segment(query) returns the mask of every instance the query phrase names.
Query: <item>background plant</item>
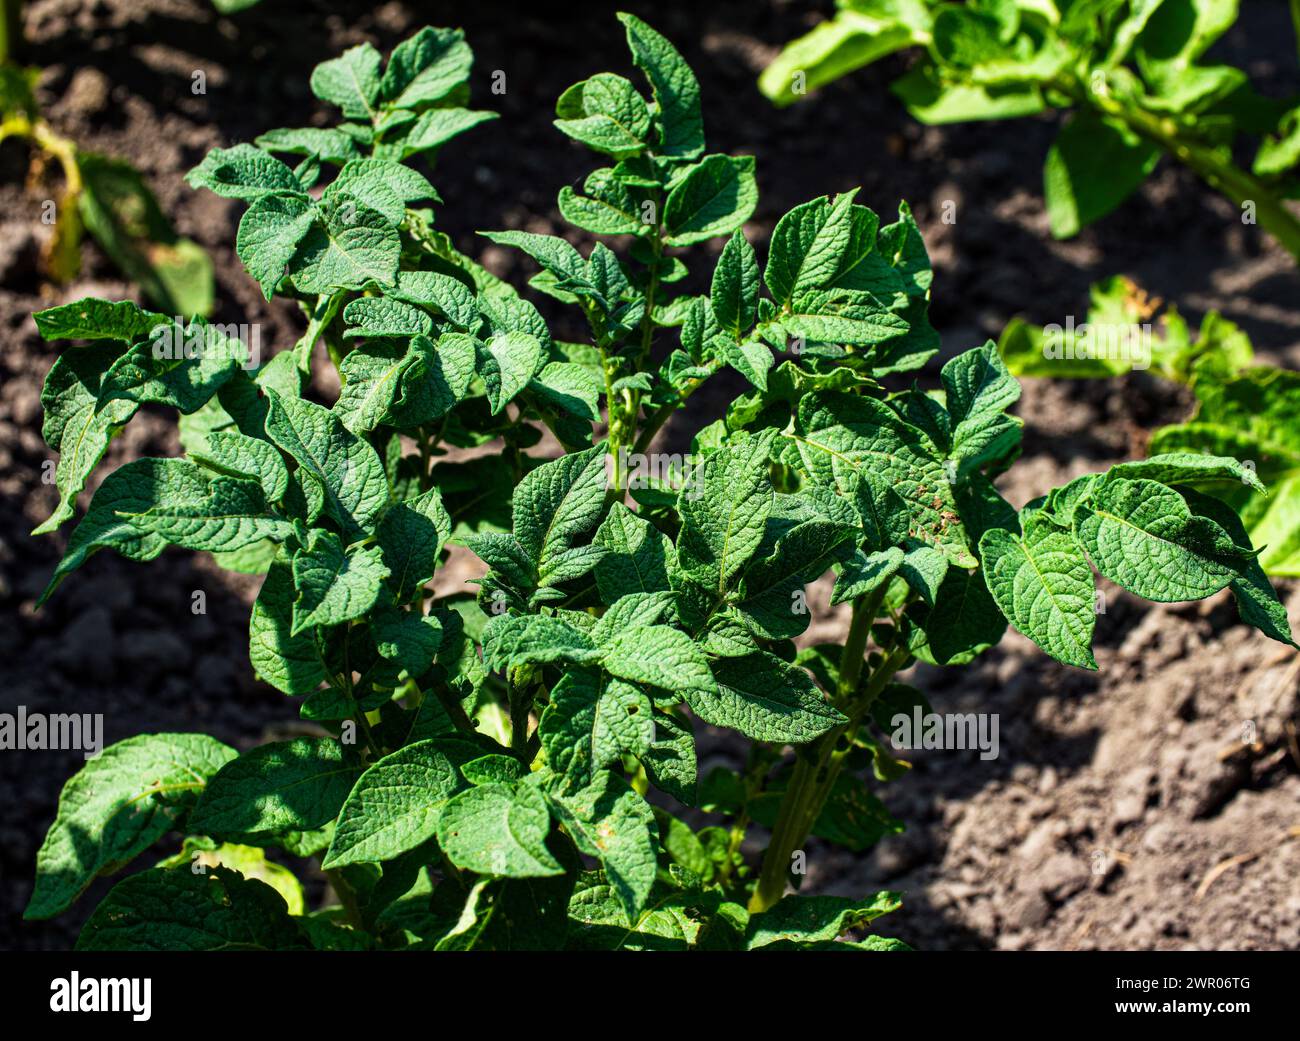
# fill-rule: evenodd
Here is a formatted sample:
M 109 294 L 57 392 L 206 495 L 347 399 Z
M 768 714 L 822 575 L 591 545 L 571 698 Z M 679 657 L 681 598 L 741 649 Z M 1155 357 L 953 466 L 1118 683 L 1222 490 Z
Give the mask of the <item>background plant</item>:
M 1163 154 L 1182 162 L 1243 209 L 1243 218 L 1260 224 L 1292 254 L 1300 257 L 1300 222 L 1283 202 L 1297 193 L 1296 165 L 1300 155 L 1300 109 L 1295 98 L 1279 102 L 1254 91 L 1244 70 L 1206 59 L 1208 50 L 1237 20 L 1237 0 L 974 0 L 966 4 L 924 0 L 837 0 L 837 15 L 787 47 L 760 77 L 760 89 L 778 104 L 788 104 L 813 89 L 892 53 L 918 47 L 918 61 L 891 86 L 915 118 L 929 124 L 1026 117 L 1057 107 L 1070 112 L 1044 162 L 1044 193 L 1053 235 L 1065 239 L 1115 209 L 1147 178 Z M 1250 139 L 1258 143 L 1249 169 L 1237 165 L 1233 158 Z
M 814 833 L 860 850 L 898 827 L 865 783 L 904 772 L 879 730 L 924 697 L 894 677 L 916 660 L 961 664 L 1001 639 L 1008 619 L 1062 662 L 1093 669 L 1094 571 L 1154 600 L 1196 599 L 1231 586 L 1244 618 L 1289 643 L 1286 618 L 1234 514 L 1196 489 L 1257 478 L 1231 459 L 1174 453 L 1076 480 L 1015 512 L 991 483 L 1017 456 L 1021 422 L 1006 414 L 1020 390 L 990 343 L 945 364 L 941 392 L 888 391 L 881 381 L 920 368 L 938 349 L 926 316 L 932 272 L 908 209 L 887 226 L 848 193 L 799 205 L 776 224 L 763 266 L 740 229 L 757 201 L 753 158 L 706 153 L 696 80 L 673 46 L 638 19 L 622 15 L 634 61 L 651 85 L 648 99 L 622 76 L 599 73 L 563 93 L 556 126 L 608 160 L 558 203 L 569 222 L 617 241 L 582 254 L 560 237 L 487 232 L 541 265 L 531 285 L 579 311 L 590 328 L 589 344 L 556 342 L 534 305 L 458 251 L 434 226 L 435 188 L 407 163 L 488 116 L 465 108 L 471 54 L 459 32 L 424 28 L 383 60 L 365 44 L 315 69 L 312 91 L 343 111 L 339 127 L 273 131 L 250 144 L 210 153 L 190 180 L 246 202 L 236 249 L 265 292 L 298 298 L 309 322 L 300 342 L 251 372 L 240 349 L 197 319 L 184 329 L 130 304 L 85 300 L 37 315 L 43 336 L 91 341 L 62 353 L 46 384 L 46 439 L 59 452 L 60 524 L 112 436 L 144 401 L 178 408 L 186 457 L 130 462 L 103 479 L 45 595 L 100 547 L 145 561 L 171 545 L 217 554 L 223 565 L 266 575 L 250 620 L 250 657 L 261 678 L 293 698 L 321 734 L 236 752 L 200 734 L 149 734 L 113 745 L 69 782 L 41 854 L 28 917 L 57 915 L 99 874 L 118 870 L 172 830 L 186 836 L 179 854 L 116 885 L 85 926 L 81 947 L 818 948 L 898 906 L 897 896 L 785 896 L 793 853 Z M 753 388 L 695 436 L 691 459 L 646 481 L 636 456 L 701 383 L 729 366 Z M 844 643 L 802 647 L 805 584 L 834 570 L 834 602 L 853 605 Z M 752 741 L 746 769 L 697 777 L 693 720 L 737 730 Z M 477 594 L 436 595 L 430 584 L 452 541 L 465 544 L 489 566 Z M 295 876 L 265 850 L 319 858 L 340 903 L 308 912 Z M 707 296 L 672 293 L 688 262 L 674 250 L 723 236 Z M 306 397 L 305 374 L 318 341 L 337 364 L 342 390 L 329 409 Z M 752 872 L 743 845 L 753 823 L 773 829 L 760 871 Z M 533 453 L 542 425 L 567 451 L 551 461 Z M 722 824 L 688 825 L 682 806 L 721 816 Z M 195 353 L 155 349 L 180 337 L 202 337 Z M 449 446 L 485 449 L 468 461 L 442 458 Z M 857 947 L 894 950 L 899 942 L 869 935 Z
M 1174 306 L 1164 308 L 1128 279 L 1119 276 L 1093 287 L 1086 325 L 1095 333 L 1134 331 L 1154 327 L 1150 374 L 1191 388 L 1197 400 L 1189 420 L 1154 430 L 1148 447 L 1152 453 L 1189 452 L 1232 456 L 1249 463 L 1270 491 L 1268 496 L 1246 485 L 1220 485 L 1213 493 L 1239 512 L 1254 544 L 1260 547 L 1259 563 L 1270 576 L 1300 576 L 1300 375 L 1290 370 L 1255 364 L 1250 340 L 1238 326 L 1211 310 L 1195 335 Z M 1103 339 L 1061 331 L 1053 344 L 1043 328 L 1014 318 L 999 340 L 999 349 L 1013 375 L 1106 378 L 1127 374 L 1130 363 L 1089 350 L 1092 342 L 1103 343 Z
M 42 116 L 34 93 L 40 70 L 20 67 L 15 61 L 21 49 L 21 0 L 0 1 L 0 143 L 9 137 L 27 141 L 31 151 L 28 179 L 33 186 L 46 181 L 48 167 L 57 164 L 62 180 L 57 199 L 46 200 L 40 219 L 53 225 L 53 233 L 45 245 L 42 260 L 46 275 L 61 284 L 73 280 L 80 272 L 82 235 L 88 232 L 126 277 L 138 284 L 153 305 L 172 315 L 209 315 L 213 305 L 213 274 L 210 260 L 199 244 L 177 235 L 140 173 L 125 161 L 84 151 L 72 140 L 59 134 Z

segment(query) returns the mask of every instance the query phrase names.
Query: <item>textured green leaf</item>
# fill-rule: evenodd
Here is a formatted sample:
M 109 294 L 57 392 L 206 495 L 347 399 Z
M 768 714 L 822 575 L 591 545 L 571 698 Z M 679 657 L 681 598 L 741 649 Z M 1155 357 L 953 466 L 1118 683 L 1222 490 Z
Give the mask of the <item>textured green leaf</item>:
M 1028 524 L 1023 538 L 998 528 L 986 532 L 979 543 L 982 566 L 989 590 L 1004 615 L 1018 629 L 1059 661 L 1089 669 L 1097 669 L 1091 648 L 1096 612 L 1094 574 L 1073 534 L 1041 522 Z
M 391 158 L 404 160 L 418 153 L 438 148 L 453 138 L 484 122 L 497 118 L 497 112 L 475 111 L 462 108 L 435 108 L 422 113 L 401 141 L 399 153 Z
M 445 333 L 434 343 L 426 337 L 418 336 L 411 338 L 408 350 L 417 355 L 420 361 L 403 370 L 400 395 L 393 404 L 388 420 L 392 425 L 404 429 L 425 424 L 441 418 L 466 397 L 474 376 L 479 347 L 478 342 L 471 337 L 460 333 Z
M 430 181 L 417 171 L 394 160 L 375 158 L 365 158 L 348 161 L 326 190 L 325 198 L 333 198 L 343 192 L 384 216 L 392 224 L 399 224 L 404 220 L 407 204 L 424 200 L 441 201 Z
M 1296 646 L 1289 620 L 1287 610 L 1257 559 L 1246 561 L 1239 575 L 1230 584 L 1242 620 L 1260 630 L 1270 638 L 1291 646 Z M 1183 489 L 1182 493 L 1196 514 L 1210 518 L 1221 526 L 1236 545 L 1249 544 L 1249 537 L 1240 517 L 1225 503 L 1189 489 Z
M 529 558 L 535 562 L 540 584 L 545 585 L 565 553 L 571 550 L 579 537 L 595 528 L 604 511 L 605 495 L 604 444 L 584 452 L 572 453 L 536 468 L 521 481 L 515 491 L 513 510 L 515 536 Z
M 388 484 L 381 461 L 369 444 L 352 434 L 329 410 L 298 398 L 279 394 L 267 387 L 265 394 L 269 401 L 266 430 L 271 439 L 299 464 L 299 471 L 319 489 L 329 515 L 341 525 L 346 535 L 354 537 L 368 530 L 371 523 L 388 502 Z
M 738 228 L 724 247 L 715 267 L 711 287 L 710 304 L 719 327 L 739 341 L 756 321 L 759 290 L 759 273 L 755 252 Z
M 609 604 L 630 593 L 663 591 L 669 589 L 668 562 L 673 556 L 673 547 L 666 536 L 621 503 L 615 502 L 596 533 L 594 541 L 608 551 L 595 566 L 595 576 L 602 599 Z
M 752 156 L 730 156 L 718 154 L 707 156 L 674 185 L 664 205 L 663 222 L 670 245 L 683 246 L 730 233 L 739 228 L 753 213 L 758 201 L 758 193 L 754 175 L 755 161 Z
M 1139 596 L 1158 602 L 1174 602 L 1204 598 L 1232 583 L 1249 564 L 1248 548 L 1236 546 L 1221 526 L 1207 517 L 1194 515 L 1178 493 L 1155 481 L 1117 478 L 1103 480 L 1088 499 L 1078 504 L 1074 513 L 1075 532 L 1101 574 Z
M 292 634 L 297 634 L 311 627 L 336 625 L 363 616 L 373 607 L 389 571 L 383 562 L 379 546 L 345 549 L 337 535 L 323 529 L 312 529 L 305 545 L 295 553 L 292 560 L 293 579 L 297 597 L 294 603 Z
M 396 299 L 436 309 L 461 331 L 469 331 L 478 325 L 479 311 L 473 290 L 457 279 L 450 276 L 428 271 L 399 271 L 396 287 L 387 294 Z
M 764 279 L 775 302 L 782 307 L 789 306 L 796 295 L 828 286 L 840 270 L 842 261 L 849 249 L 853 233 L 853 192 L 838 195 L 833 203 L 824 197 L 799 205 L 781 218 L 772 233 Z
M 572 794 L 549 793 L 551 804 L 581 852 L 598 859 L 629 920 L 633 922 L 644 908 L 655 879 L 657 859 L 655 851 L 656 827 L 650 806 L 618 775 L 602 770 L 590 786 Z
M 895 545 L 887 549 L 867 554 L 858 551 L 844 562 L 836 579 L 831 600 L 832 605 L 847 602 L 875 591 L 881 584 L 890 580 L 898 571 L 904 560 L 904 551 Z
M 555 126 L 565 134 L 594 150 L 619 158 L 636 155 L 645 149 L 650 125 L 650 115 L 644 101 L 630 82 L 623 77 L 610 73 L 600 73 L 566 90 L 557 103 Z
M 146 511 L 160 501 L 201 501 L 207 492 L 207 483 L 200 469 L 188 460 L 147 458 L 130 462 L 107 476 L 92 500 L 91 507 L 70 536 L 65 553 L 38 603 L 44 603 L 63 579 L 100 548 L 111 547 L 128 559 L 144 561 L 156 558 L 169 543 L 161 536 L 142 531 L 121 515 Z
M 440 809 L 462 784 L 455 768 L 439 749 L 437 740 L 426 740 L 411 744 L 377 761 L 360 776 L 343 806 L 334 836 L 322 866 L 330 869 L 353 863 L 387 861 L 415 848 L 435 835 Z
M 294 695 L 312 693 L 329 677 L 314 631 L 293 633 L 293 615 L 296 596 L 290 564 L 281 558 L 271 565 L 252 610 L 249 626 L 249 653 L 251 663 L 258 677 L 284 693 Z
M 628 627 L 614 633 L 604 645 L 604 667 L 613 675 L 629 682 L 646 684 L 689 699 L 693 696 L 708 697 L 715 693 L 715 683 L 702 649 L 685 633 L 666 625 Z
M 263 881 L 245 878 L 228 868 L 214 867 L 196 874 L 187 867 L 151 869 L 124 880 L 111 890 L 83 927 L 75 948 L 80 951 L 296 950 L 307 947 L 281 895 Z
M 688 806 L 695 806 L 697 798 L 697 779 L 698 771 L 694 735 L 690 721 L 669 713 L 657 711 L 654 716 L 655 739 L 641 759 L 653 784 L 662 791 Z
M 436 829 L 440 846 L 453 863 L 462 868 L 482 874 L 515 878 L 542 877 L 563 873 L 563 868 L 547 848 L 546 840 L 550 827 L 550 818 L 544 798 L 532 787 L 522 784 L 513 786 L 490 784 L 471 788 L 457 795 L 442 806 Z
M 648 228 L 641 209 L 644 197 L 618 178 L 610 168 L 601 168 L 591 172 L 585 180 L 582 195 L 566 184 L 558 194 L 557 204 L 561 214 L 568 223 L 597 234 L 640 234 Z
M 247 350 L 240 341 L 228 338 L 199 320 L 185 329 L 175 326 L 156 329 L 152 340 L 139 343 L 115 359 L 105 374 L 100 386 L 96 408 L 100 410 L 119 400 L 172 406 L 185 414 L 194 412 L 208 401 L 245 361 Z
M 675 47 L 664 37 L 634 15 L 621 13 L 617 16 L 625 26 L 628 44 L 636 64 L 645 74 L 651 85 L 658 112 L 659 138 L 656 149 L 660 154 L 682 159 L 694 158 L 704 151 L 704 138 L 699 85 L 692 71 Z
M 432 28 L 427 26 L 394 47 L 381 81 L 380 89 L 382 96 L 400 108 L 409 108 L 440 101 L 449 93 L 468 78 L 473 56 L 461 29 Z
M 418 379 L 423 370 L 426 358 L 419 348 L 392 341 L 378 341 L 360 346 L 349 352 L 343 360 L 339 370 L 344 381 L 340 394 L 331 411 L 353 434 L 363 435 L 390 421 L 405 403 L 404 395 L 412 373 Z
M 260 485 L 253 481 L 218 477 L 209 485 L 206 499 L 200 502 L 164 500 L 141 512 L 118 512 L 139 532 L 158 535 L 171 544 L 194 550 L 221 552 L 236 551 L 267 539 L 282 541 L 293 531 L 290 522 L 272 513 Z
M 563 661 L 579 663 L 596 662 L 600 656 L 586 634 L 559 618 L 536 615 L 499 615 L 491 618 L 483 634 L 483 658 L 490 669 L 502 669 L 525 663 L 539 664 Z
M 33 317 L 39 334 L 46 340 L 78 339 L 91 340 L 109 339 L 132 344 L 148 336 L 156 326 L 171 323 L 173 318 L 143 309 L 130 301 L 110 302 L 95 298 L 84 298 L 73 302 L 34 312 Z
M 528 388 L 551 404 L 585 420 L 595 422 L 599 420 L 599 397 L 601 389 L 596 376 L 585 366 L 567 362 L 552 362 L 544 367 L 531 382 Z
M 1007 368 L 993 342 L 989 341 L 983 346 L 962 353 L 945 364 L 941 376 L 946 393 L 947 410 L 951 417 L 954 430 L 954 441 L 960 440 L 962 428 L 970 424 L 978 424 L 983 418 L 1001 413 L 1020 398 L 1020 386 Z
M 372 121 L 376 118 L 381 82 L 380 72 L 381 56 L 370 44 L 364 43 L 346 50 L 340 57 L 318 64 L 313 70 L 310 80 L 311 91 L 320 99 L 338 106 L 347 118 Z
M 57 814 L 37 855 L 35 884 L 24 915 L 28 919 L 46 919 L 65 910 L 97 876 L 119 870 L 170 831 L 181 827 L 209 777 L 236 755 L 233 749 L 203 734 L 165 734 L 140 735 L 107 747 L 66 782 L 60 796 Z
M 308 127 L 304 128 L 282 128 L 264 132 L 254 140 L 257 147 L 268 152 L 308 156 L 315 155 L 323 162 L 342 164 L 358 155 L 356 144 L 346 133 L 335 128 Z
M 922 432 L 904 422 L 882 402 L 847 394 L 819 393 L 807 396 L 800 402 L 794 438 L 805 466 L 818 482 L 843 491 L 856 490 L 859 475 L 872 471 L 888 482 L 907 504 L 911 522 L 908 534 L 933 546 L 961 567 L 974 563 L 943 464 L 933 457 Z
M 211 777 L 190 818 L 190 830 L 218 838 L 317 829 L 336 817 L 362 770 L 358 758 L 335 738 L 302 738 L 260 745 L 230 761 Z
M 390 573 L 389 581 L 399 604 L 411 600 L 419 589 L 433 577 L 441 547 L 451 537 L 452 523 L 438 491 L 432 488 L 416 497 L 394 504 L 381 521 L 377 530 L 377 538 L 383 557 L 383 562 Z
M 624 628 L 655 625 L 671 615 L 676 595 L 670 591 L 654 592 L 633 592 L 617 598 L 590 629 L 591 638 L 599 643 L 606 642 L 613 634 Z
M 541 343 L 534 335 L 520 331 L 511 331 L 489 338 L 483 357 L 483 376 L 493 416 L 498 413 L 525 388 L 545 363 L 545 352 Z
M 239 144 L 229 149 L 212 149 L 198 166 L 188 172 L 185 179 L 194 188 L 205 188 L 225 197 L 252 201 L 270 193 L 303 194 L 303 187 L 289 167 L 261 149 L 249 144 Z
M 932 608 L 915 607 L 912 614 L 920 620 L 920 630 L 913 632 L 913 648 L 919 656 L 940 665 L 965 663 L 1000 640 L 1006 628 L 1006 622 L 989 592 L 982 573 L 949 566 L 934 595 Z
M 279 502 L 288 490 L 289 474 L 281 455 L 269 442 L 234 431 L 212 431 L 206 435 L 204 448 L 190 448 L 189 456 L 212 470 L 233 477 L 257 481 L 269 502 Z
M 489 754 L 461 765 L 461 774 L 470 784 L 477 785 L 498 783 L 511 784 L 524 778 L 528 773 L 528 769 L 519 759 L 503 754 Z
M 318 210 L 309 197 L 272 192 L 258 197 L 241 218 L 236 239 L 236 252 L 248 271 L 259 284 L 265 298 L 269 300 L 304 238 L 318 217 Z
M 370 280 L 386 288 L 394 283 L 401 251 L 400 237 L 396 226 L 374 209 L 343 196 L 332 206 L 322 207 L 323 219 L 311 224 L 288 265 L 296 290 L 308 294 L 325 294 L 340 289 L 360 289 Z
M 867 900 L 856 900 L 849 897 L 788 895 L 767 910 L 750 916 L 745 939 L 747 949 L 752 950 L 782 941 L 795 941 L 802 943 L 834 940 L 843 933 L 866 924 L 883 915 L 898 910 L 902 905 L 899 893 L 881 892 Z
M 858 532 L 856 528 L 837 521 L 815 519 L 796 524 L 777 540 L 770 554 L 751 563 L 742 576 L 734 602 L 735 607 L 756 632 L 768 639 L 795 638 L 807 628 L 810 617 L 806 607 L 796 603 L 795 594 L 851 552 Z
M 386 297 L 362 297 L 350 302 L 344 309 L 344 319 L 351 327 L 344 334 L 344 338 L 361 337 L 401 337 L 417 335 L 427 335 L 432 332 L 433 324 L 429 316 L 417 307 Z
M 826 702 L 805 670 L 795 667 L 768 653 L 761 652 L 743 657 L 718 659 L 712 666 L 717 692 L 701 688 L 686 690 L 687 702 L 696 715 L 711 725 L 734 728 L 754 740 L 799 743 L 805 743 L 845 721 L 845 717 Z
M 61 354 L 51 366 L 41 393 L 41 402 L 44 412 L 43 435 L 48 446 L 61 454 L 55 470 L 55 485 L 59 493 L 59 500 L 51 516 L 33 530 L 33 534 L 45 534 L 55 530 L 74 514 L 76 499 L 116 433 L 135 413 L 137 406 L 134 402 L 119 400 L 97 409 L 98 393 L 104 375 L 120 349 L 108 344 L 97 344 Z
M 709 457 L 703 464 L 699 487 L 682 490 L 678 505 L 683 525 L 677 544 L 678 559 L 684 572 L 695 581 L 722 594 L 759 547 L 772 506 L 768 459 L 775 432 L 768 432 L 731 441 L 725 450 Z
M 1169 485 L 1175 484 L 1196 486 L 1225 484 L 1243 486 L 1262 492 L 1267 490 L 1254 469 L 1243 465 L 1233 458 L 1190 452 L 1175 452 L 1153 455 L 1147 459 L 1117 464 L 1108 471 L 1107 478 L 1146 479 Z
M 370 634 L 381 657 L 392 661 L 397 668 L 405 671 L 413 677 L 419 676 L 429 668 L 441 644 L 442 636 L 441 621 L 434 615 L 422 615 L 418 610 L 396 610 L 385 607 L 374 612 L 370 619 Z

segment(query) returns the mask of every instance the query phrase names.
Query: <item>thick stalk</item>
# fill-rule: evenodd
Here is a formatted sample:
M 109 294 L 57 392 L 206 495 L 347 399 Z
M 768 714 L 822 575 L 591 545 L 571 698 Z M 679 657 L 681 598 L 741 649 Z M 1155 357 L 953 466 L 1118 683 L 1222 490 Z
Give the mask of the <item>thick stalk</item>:
M 821 811 L 841 768 L 843 756 L 836 753 L 841 739 L 854 733 L 867 709 L 892 675 L 908 657 L 905 647 L 893 652 L 874 670 L 865 690 L 858 694 L 868 637 L 884 594 L 883 587 L 874 593 L 856 601 L 841 659 L 834 702 L 849 718 L 848 722 L 827 732 L 799 753 L 789 784 L 785 791 L 749 908 L 750 912 L 760 912 L 772 906 L 783 897 L 793 852 L 801 847 Z

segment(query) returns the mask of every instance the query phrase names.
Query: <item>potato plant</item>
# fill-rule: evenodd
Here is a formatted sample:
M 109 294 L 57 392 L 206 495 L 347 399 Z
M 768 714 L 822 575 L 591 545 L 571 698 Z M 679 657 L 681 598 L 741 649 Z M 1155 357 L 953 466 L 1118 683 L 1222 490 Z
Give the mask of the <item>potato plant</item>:
M 788 46 L 762 74 L 759 88 L 778 104 L 789 104 L 813 89 L 896 52 L 915 49 L 919 59 L 891 87 L 915 118 L 927 124 L 1023 118 L 1058 108 L 1069 113 L 1044 163 L 1044 192 L 1053 235 L 1065 239 L 1112 211 L 1143 183 L 1163 154 L 1183 163 L 1242 208 L 1243 222 L 1260 224 L 1291 253 L 1300 258 L 1300 222 L 1282 201 L 1295 196 L 1300 155 L 1300 98 L 1271 99 L 1253 89 L 1245 70 L 1213 60 L 1207 52 L 1237 21 L 1238 0 L 973 0 L 966 4 L 932 0 L 837 0 L 837 14 Z M 1232 152 L 1252 140 L 1255 157 L 1248 169 L 1235 164 Z M 1300 33 L 1300 6 L 1291 6 Z
M 1014 376 L 1108 378 L 1127 374 L 1133 366 L 1110 346 L 1141 335 L 1148 345 L 1144 368 L 1158 378 L 1190 387 L 1197 402 L 1188 420 L 1153 430 L 1148 447 L 1152 453 L 1189 452 L 1233 456 L 1254 469 L 1269 494 L 1245 484 L 1222 484 L 1211 490 L 1236 510 L 1260 551 L 1258 561 L 1268 575 L 1300 578 L 1300 373 L 1254 362 L 1254 350 L 1246 333 L 1214 310 L 1207 313 L 1195 335 L 1175 306 L 1164 308 L 1128 278 L 1115 277 L 1093 286 L 1086 324 L 1073 330 L 1038 328 L 1018 318 L 1009 323 L 999 340 L 1000 353 Z
M 860 850 L 900 827 L 868 785 L 904 774 L 880 728 L 924 697 L 896 677 L 916 661 L 962 664 L 999 641 L 1009 622 L 1065 664 L 1091 670 L 1096 570 L 1141 597 L 1173 602 L 1233 589 L 1243 618 L 1288 641 L 1285 616 L 1236 517 L 1198 489 L 1257 478 L 1231 458 L 1172 453 L 1076 480 L 1015 510 L 993 484 L 1019 452 L 1018 387 L 991 342 L 947 361 L 933 393 L 908 383 L 939 347 L 926 317 L 932 274 L 920 232 L 905 205 L 888 225 L 848 193 L 801 204 L 778 220 L 762 260 L 741 228 L 756 206 L 755 158 L 707 152 L 697 80 L 673 45 L 636 17 L 622 15 L 633 62 L 649 83 L 648 95 L 620 74 L 599 73 L 569 88 L 556 103 L 557 128 L 602 158 L 580 189 L 562 188 L 558 208 L 571 224 L 602 239 L 585 255 L 563 238 L 509 231 L 483 233 L 537 262 L 530 286 L 580 315 L 590 333 L 579 343 L 556 340 L 534 304 L 457 250 L 436 225 L 437 189 L 409 163 L 487 117 L 466 107 L 471 54 L 459 31 L 424 28 L 383 59 L 365 44 L 315 68 L 311 89 L 343 114 L 335 128 L 285 129 L 207 156 L 192 183 L 244 202 L 237 252 L 264 292 L 298 299 L 307 319 L 303 338 L 254 370 L 235 343 L 197 319 L 184 328 L 132 304 L 84 300 L 36 315 L 43 336 L 74 341 L 51 369 L 44 400 L 65 519 L 112 436 L 142 403 L 178 409 L 184 457 L 132 461 L 103 478 L 45 595 L 101 547 L 143 562 L 172 545 L 212 554 L 228 568 L 266 574 L 249 623 L 249 654 L 257 675 L 292 699 L 315 734 L 238 752 L 202 734 L 147 734 L 112 745 L 69 781 L 41 853 L 28 917 L 59 914 L 100 874 L 119 870 L 171 832 L 184 836 L 178 853 L 117 883 L 87 921 L 80 948 L 901 949 L 902 942 L 860 931 L 900 903 L 894 892 L 855 899 L 787 892 L 811 834 Z M 722 368 L 738 371 L 749 387 L 674 460 L 654 450 L 656 431 Z M 848 617 L 842 643 L 808 645 L 807 584 L 829 573 Z M 732 730 L 750 742 L 745 767 L 698 776 L 695 734 L 702 725 Z M 451 546 L 465 546 L 487 566 L 476 592 L 436 591 Z M 336 363 L 342 390 L 328 407 L 312 399 L 306 377 L 318 345 Z M 309 910 L 294 870 L 315 857 L 338 901 Z M 674 290 L 709 254 L 691 246 L 720 242 L 703 296 Z M 167 350 L 180 337 L 203 349 Z
M 40 200 L 40 220 L 53 228 L 42 252 L 42 272 L 55 282 L 68 283 L 80 274 L 82 239 L 88 232 L 125 277 L 136 283 L 153 304 L 171 313 L 209 314 L 213 303 L 213 273 L 210 259 L 197 242 L 178 236 L 140 172 L 124 160 L 89 152 L 56 131 L 44 117 L 34 94 L 39 71 L 10 64 L 4 45 L 9 38 L 0 30 L 0 142 L 10 139 L 25 141 L 30 149 L 28 180 L 34 186 L 47 181 L 49 168 L 57 166 L 62 181 L 56 197 Z M 17 4 L 0 4 L 0 25 L 18 22 Z

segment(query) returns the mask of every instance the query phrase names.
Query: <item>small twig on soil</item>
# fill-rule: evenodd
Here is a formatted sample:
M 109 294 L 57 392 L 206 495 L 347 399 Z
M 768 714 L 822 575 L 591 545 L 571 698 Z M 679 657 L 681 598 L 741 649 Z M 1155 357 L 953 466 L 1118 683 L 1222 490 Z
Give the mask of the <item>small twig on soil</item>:
M 1230 869 L 1247 864 L 1279 847 L 1286 842 L 1300 837 L 1300 826 L 1294 826 L 1287 831 L 1281 842 L 1273 846 L 1266 847 L 1250 852 L 1233 856 L 1222 861 L 1209 870 L 1200 883 L 1194 895 L 1194 900 L 1200 901 L 1215 881 Z

